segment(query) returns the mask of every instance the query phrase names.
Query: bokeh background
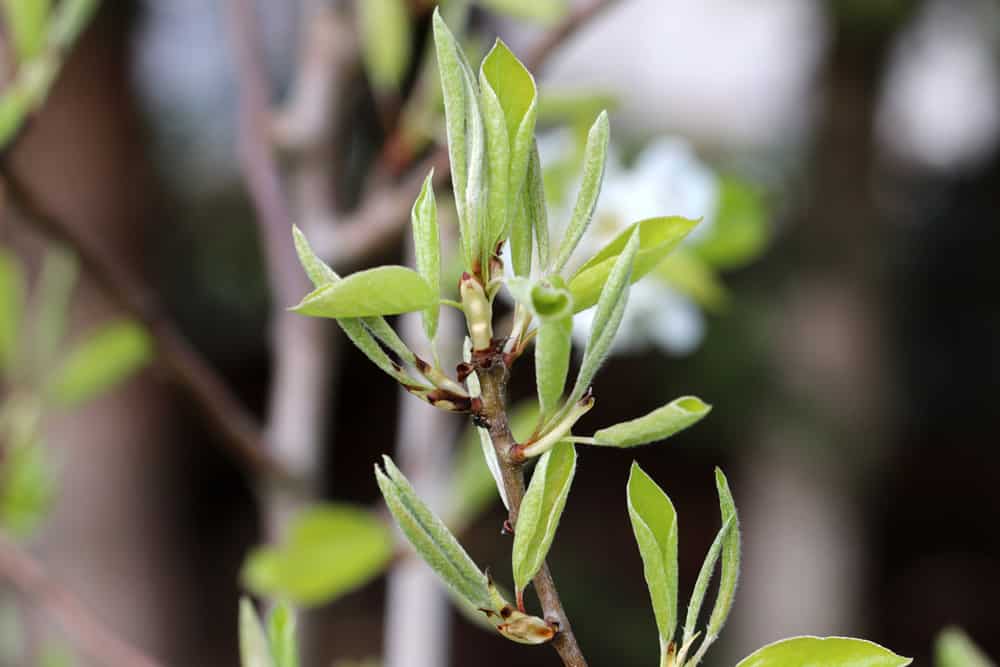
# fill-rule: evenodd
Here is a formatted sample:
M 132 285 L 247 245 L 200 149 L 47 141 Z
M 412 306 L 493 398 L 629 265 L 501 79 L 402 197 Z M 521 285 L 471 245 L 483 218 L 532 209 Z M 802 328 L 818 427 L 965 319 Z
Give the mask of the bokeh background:
M 667 490 L 679 512 L 682 599 L 719 525 L 712 467 L 726 469 L 743 519 L 744 565 L 734 613 L 707 665 L 730 665 L 757 647 L 791 634 L 859 635 L 930 665 L 935 636 L 946 625 L 960 625 L 990 653 L 1000 657 L 1000 499 L 1000 298 L 1000 200 L 1000 8 L 989 0 L 622 0 L 591 19 L 556 49 L 538 72 L 541 97 L 556 100 L 541 137 L 544 163 L 573 154 L 572 125 L 606 99 L 611 111 L 618 194 L 642 186 L 663 212 L 720 219 L 725 184 L 737 183 L 754 248 L 694 286 L 662 283 L 637 307 L 636 335 L 601 372 L 586 429 L 634 417 L 682 394 L 696 394 L 715 406 L 710 418 L 666 443 L 627 452 L 580 447 L 580 469 L 549 561 L 581 642 L 593 665 L 653 665 L 659 647 L 625 506 L 624 485 L 633 456 Z M 179 328 L 250 410 L 265 420 L 280 332 L 269 326 L 273 305 L 259 230 L 236 155 L 239 92 L 224 0 L 107 0 L 70 55 L 45 105 L 5 156 L 47 209 L 98 242 L 149 286 Z M 269 538 L 259 488 L 155 354 L 150 365 L 96 399 L 44 419 L 45 446 L 55 469 L 54 507 L 25 548 L 112 629 L 169 665 L 236 665 L 239 571 L 249 550 Z M 448 456 L 464 423 L 413 401 L 408 414 L 395 387 L 330 327 L 322 330 L 336 350 L 311 361 L 328 367 L 330 391 L 317 399 L 330 424 L 322 445 L 322 498 L 375 506 L 378 494 L 370 466 L 410 434 L 429 433 L 432 463 Z M 401 148 L 386 143 L 399 127 L 437 137 L 439 116 L 415 121 L 399 111 L 419 87 L 430 5 L 404 2 L 414 38 L 401 49 L 413 56 L 394 89 L 374 82 L 370 70 L 350 56 L 339 77 L 336 132 L 313 158 L 323 160 L 334 209 L 348 216 L 369 189 L 407 177 L 409 154 L 428 150 L 418 140 Z M 309 613 L 310 665 L 379 659 L 390 641 L 384 576 Z M 439 641 L 438 665 L 557 665 L 553 652 L 505 643 L 447 610 L 446 618 L 409 616 L 406 653 Z M 306 3 L 264 0 L 256 4 L 275 105 L 292 95 L 307 38 Z M 481 54 L 496 34 L 524 54 L 560 19 L 522 16 L 534 3 L 475 3 L 466 21 Z M 465 529 L 463 541 L 476 560 L 509 578 L 509 538 L 499 536 L 503 510 L 495 501 Z M 35 284 L 51 241 L 9 205 L 0 220 L 0 243 L 18 256 Z M 84 267 L 70 303 L 70 340 L 121 313 Z M 24 612 L 25 652 L 52 634 L 73 654 L 73 638 L 33 609 L 30 599 L 7 590 L 3 597 Z M 366 266 L 405 259 L 402 229 L 358 262 Z M 358 1 L 333 4 L 355 40 Z M 608 224 L 637 205 L 625 194 L 608 203 Z M 292 158 L 281 157 L 286 190 L 303 189 Z M 512 390 L 520 398 L 533 390 L 527 361 Z

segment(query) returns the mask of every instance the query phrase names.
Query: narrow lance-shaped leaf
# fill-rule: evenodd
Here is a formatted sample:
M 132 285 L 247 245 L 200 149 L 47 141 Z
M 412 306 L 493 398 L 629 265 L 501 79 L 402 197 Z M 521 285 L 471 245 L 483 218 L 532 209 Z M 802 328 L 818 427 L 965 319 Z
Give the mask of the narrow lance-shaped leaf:
M 471 604 L 484 608 L 492 608 L 486 577 L 478 568 L 444 524 L 419 498 L 408 481 L 388 457 L 383 457 L 385 471 L 375 468 L 377 482 L 389 508 L 404 534 L 417 552 L 438 575 L 443 581 Z
M 829 667 L 904 667 L 912 663 L 912 659 L 900 656 L 877 644 L 865 640 L 841 637 L 820 637 L 805 636 L 785 639 L 763 647 L 738 663 L 736 667 L 788 667 L 792 665 L 801 665 Z
M 11 368 L 16 357 L 18 344 L 18 336 L 23 317 L 25 288 L 23 271 L 20 263 L 14 255 L 0 248 L 0 373 Z
M 268 616 L 268 636 L 270 644 L 272 657 L 276 667 L 299 667 L 299 662 L 298 650 L 296 638 L 296 623 L 295 612 L 286 602 L 282 601 L 276 604 Z
M 527 491 L 522 502 L 516 525 L 512 555 L 514 580 L 519 600 L 524 589 L 541 567 L 550 548 L 570 491 L 576 467 L 576 453 L 573 443 L 563 441 L 542 456 L 533 474 Z
M 565 267 L 591 222 L 601 188 L 605 168 L 609 136 L 609 125 L 607 113 L 601 112 L 589 132 L 584 154 L 583 175 L 575 206 L 552 266 L 552 272 L 559 273 Z
M 70 406 L 84 402 L 111 388 L 147 363 L 151 356 L 153 348 L 151 339 L 143 327 L 131 321 L 120 321 L 106 325 L 76 346 L 54 374 L 51 380 L 52 392 L 56 401 L 63 406 Z
M 633 529 L 643 563 L 644 575 L 647 583 L 660 637 L 661 649 L 665 651 L 674 637 L 677 621 L 678 570 L 677 560 L 678 532 L 676 512 L 668 496 L 637 464 L 633 462 L 627 486 L 627 506 Z
M 732 522 L 733 525 L 723 544 L 721 558 L 721 571 L 719 588 L 716 600 L 709 622 L 705 639 L 717 637 L 731 610 L 734 599 L 739 574 L 741 554 L 739 522 L 735 505 L 726 476 L 716 467 L 716 482 L 720 503 L 721 516 L 723 523 Z
M 290 309 L 301 314 L 329 318 L 362 317 L 386 315 L 423 310 L 437 304 L 439 296 L 419 274 L 408 268 L 400 266 L 381 266 L 352 274 L 341 280 L 318 288 L 309 294 L 297 305 Z
M 632 266 L 638 249 L 638 233 L 634 233 L 617 259 L 602 291 L 588 341 L 573 389 L 560 414 L 565 413 L 583 396 L 607 355 L 622 320 L 627 301 Z
M 679 665 L 683 665 L 684 650 L 689 647 L 695 636 L 697 622 L 702 608 L 704 599 L 724 543 L 735 524 L 732 518 L 725 522 L 714 540 L 704 560 L 689 601 L 688 610 L 683 631 L 683 644 L 682 653 L 677 661 Z
M 532 235 L 537 243 L 539 263 L 541 267 L 547 267 L 549 262 L 549 248 L 548 223 L 543 180 L 537 145 L 533 142 L 524 184 L 520 191 L 516 213 L 513 219 L 510 238 L 512 262 L 515 275 L 526 276 L 530 273 L 532 262 Z
M 408 8 L 405 0 L 366 0 L 357 5 L 359 24 L 359 33 L 362 44 L 362 57 L 369 79 L 377 91 L 385 93 L 397 92 L 409 64 L 411 50 L 412 32 Z
M 246 597 L 241 597 L 239 607 L 239 641 L 242 667 L 276 667 L 271 656 L 267 638 L 252 602 Z
M 599 430 L 594 435 L 595 444 L 616 447 L 629 447 L 647 444 L 665 439 L 701 420 L 710 412 L 711 406 L 693 396 L 685 396 L 677 399 L 641 417 Z
M 413 206 L 411 217 L 417 270 L 435 293 L 440 294 L 440 245 L 436 203 L 433 188 L 433 179 L 434 173 L 433 168 L 426 178 L 421 191 Z M 423 311 L 423 325 L 428 339 L 434 340 L 437 331 L 439 314 L 439 302 Z
M 569 287 L 574 297 L 574 306 L 577 312 L 588 309 L 596 303 L 617 258 L 623 250 L 634 232 L 638 231 L 639 245 L 630 281 L 635 283 L 658 266 L 698 223 L 698 221 L 679 217 L 658 217 L 634 223 L 621 232 L 599 252 L 579 268 L 569 281 Z

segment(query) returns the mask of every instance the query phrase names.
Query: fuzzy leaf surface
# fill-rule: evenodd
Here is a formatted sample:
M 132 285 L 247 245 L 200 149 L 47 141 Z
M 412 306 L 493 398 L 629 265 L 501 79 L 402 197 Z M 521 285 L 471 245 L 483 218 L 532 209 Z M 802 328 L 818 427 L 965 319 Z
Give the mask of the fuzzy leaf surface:
M 912 659 L 900 656 L 881 646 L 869 641 L 851 638 L 803 636 L 785 639 L 763 647 L 738 663 L 736 667 L 788 667 L 792 665 L 796 667 L 903 667 L 912 663 Z
M 676 399 L 644 416 L 599 430 L 593 435 L 597 445 L 617 447 L 629 447 L 647 444 L 665 439 L 701 420 L 710 412 L 711 407 L 692 395 Z
M 439 296 L 417 272 L 403 266 L 381 266 L 352 274 L 335 283 L 325 285 L 316 289 L 305 297 L 293 310 L 301 314 L 329 318 L 346 318 L 379 316 L 424 310 L 437 304 Z
M 720 582 L 715 604 L 708 625 L 706 637 L 714 637 L 718 636 L 732 608 L 739 576 L 741 553 L 739 521 L 735 504 L 727 479 L 721 469 L 717 468 L 715 472 L 717 491 L 719 496 L 721 519 L 724 525 L 731 522 L 732 526 L 722 545 Z
M 424 181 L 421 191 L 412 208 L 411 217 L 417 270 L 435 293 L 440 294 L 441 269 L 439 229 L 436 205 L 433 188 L 433 169 Z M 423 325 L 428 339 L 433 340 L 437 332 L 440 304 L 436 303 L 423 312 Z

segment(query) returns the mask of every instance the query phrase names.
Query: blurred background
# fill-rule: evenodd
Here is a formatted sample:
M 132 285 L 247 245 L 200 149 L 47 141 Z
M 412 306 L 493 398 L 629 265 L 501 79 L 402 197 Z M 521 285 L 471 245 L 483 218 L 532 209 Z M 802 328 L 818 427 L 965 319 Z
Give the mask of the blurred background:
M 595 383 L 597 402 L 582 430 L 632 418 L 684 394 L 696 394 L 715 406 L 709 418 L 668 442 L 627 452 L 581 447 L 577 478 L 549 561 L 581 644 L 593 665 L 653 665 L 658 653 L 655 626 L 625 505 L 624 486 L 633 457 L 669 492 L 680 517 L 681 598 L 686 597 L 719 524 L 712 467 L 726 470 L 742 517 L 744 563 L 735 608 L 706 665 L 731 665 L 762 644 L 793 634 L 864 636 L 929 665 L 938 631 L 959 624 L 993 656 L 1000 656 L 1000 535 L 1000 415 L 1000 233 L 1000 7 L 990 0 L 629 0 L 605 3 L 546 0 L 453 1 L 442 8 L 476 63 L 498 34 L 535 70 L 540 90 L 539 141 L 553 226 L 566 220 L 577 182 L 582 138 L 601 107 L 611 110 L 612 158 L 595 224 L 597 248 L 627 223 L 661 213 L 705 218 L 692 240 L 632 294 L 624 339 Z M 267 219 L 296 221 L 339 272 L 408 260 L 408 210 L 443 132 L 435 59 L 429 51 L 430 1 L 293 1 L 104 0 L 73 46 L 58 53 L 62 72 L 3 155 L 5 177 L 14 174 L 24 192 L 0 200 L 0 287 L 11 294 L 0 313 L 18 336 L 0 370 L 3 549 L 28 554 L 114 633 L 167 665 L 238 665 L 236 601 L 241 592 L 299 595 L 311 610 L 301 621 L 308 665 L 554 665 L 553 651 L 514 645 L 477 628 L 447 604 L 424 566 L 404 558 L 299 590 L 270 570 L 299 511 L 321 500 L 377 508 L 372 463 L 388 452 L 442 513 L 467 501 L 476 508 L 455 519 L 470 555 L 508 582 L 510 538 L 499 535 L 504 513 L 488 478 L 472 477 L 478 500 L 451 494 L 464 462 L 466 421 L 404 396 L 328 323 L 282 314 L 305 290 L 304 277 L 283 278 L 282 246 Z M 0 587 L 0 664 L 102 664 L 20 586 Z M 308 503 L 266 480 L 234 441 L 259 445 L 266 439 L 276 459 L 311 478 Z M 254 101 L 246 56 L 256 38 L 272 115 L 254 118 L 240 151 L 240 110 Z M 276 159 L 278 215 L 246 186 L 269 181 L 254 170 L 253 139 Z M 25 70 L 8 17 L 2 73 L 9 85 Z M 531 398 L 533 375 L 527 354 L 512 387 L 514 402 Z M 222 398 L 176 361 L 196 354 Z M 322 565 L 362 559 L 348 538 Z M 164 325 L 188 343 L 163 352 Z M 108 289 L 107 267 L 137 295 Z M 421 329 L 402 317 L 403 337 L 417 341 Z M 0 553 L 3 578 L 24 575 Z M 99 249 L 97 261 L 73 243 Z

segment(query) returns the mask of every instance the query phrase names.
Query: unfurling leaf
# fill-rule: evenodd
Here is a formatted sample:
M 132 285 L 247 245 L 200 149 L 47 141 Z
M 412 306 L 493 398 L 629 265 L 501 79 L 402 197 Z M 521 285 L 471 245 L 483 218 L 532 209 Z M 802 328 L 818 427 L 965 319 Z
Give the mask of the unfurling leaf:
M 533 474 L 527 491 L 521 505 L 516 526 L 512 554 L 514 582 L 518 597 L 543 564 L 553 540 L 572 484 L 576 466 L 576 452 L 573 443 L 562 441 L 542 456 Z
M 793 665 L 797 667 L 904 667 L 912 663 L 912 659 L 900 656 L 877 644 L 864 640 L 840 637 L 820 637 L 804 636 L 781 640 L 760 649 L 738 663 L 737 667 L 788 667 Z
M 964 631 L 956 627 L 950 627 L 944 629 L 939 635 L 935 643 L 935 667 L 995 667 L 995 663 L 989 659 Z
M 136 371 L 148 362 L 152 354 L 152 343 L 145 329 L 132 321 L 120 321 L 105 326 L 91 335 L 73 349 L 52 377 L 52 391 L 56 401 L 63 406 L 72 406 L 88 400 L 107 390 Z
M 411 485 L 388 457 L 383 457 L 385 471 L 375 467 L 376 479 L 387 505 L 404 534 L 416 551 L 447 585 L 468 602 L 478 608 L 492 608 L 492 602 L 487 583 L 487 578 L 478 568 L 445 525 L 416 494 Z
M 712 407 L 693 396 L 686 396 L 675 400 L 642 417 L 599 430 L 594 435 L 595 444 L 616 447 L 629 447 L 647 444 L 665 439 L 701 420 L 709 413 Z
M 244 585 L 257 594 L 283 598 L 300 605 L 309 606 L 326 603 L 366 583 L 379 574 L 392 556 L 392 536 L 385 524 L 369 511 L 349 505 L 331 503 L 313 506 L 296 516 L 289 527 L 287 540 L 279 546 L 266 546 L 255 549 L 247 556 L 241 575 Z
M 258 615 L 250 599 L 246 597 L 241 597 L 239 605 L 239 642 L 242 667 L 276 667 L 271 655 L 268 641 Z
M 552 266 L 552 273 L 559 273 L 566 265 L 590 224 L 603 181 L 609 138 L 609 123 L 607 113 L 601 112 L 589 132 L 584 153 L 583 175 L 575 206 Z
M 337 282 L 325 285 L 314 290 L 292 309 L 301 314 L 334 319 L 388 315 L 423 310 L 437 304 L 439 296 L 419 274 L 408 268 L 400 266 L 383 266 L 357 272 Z
M 298 650 L 296 638 L 296 624 L 295 611 L 285 601 L 280 601 L 274 607 L 268 616 L 267 627 L 271 653 L 276 667 L 299 667 L 299 662 Z
M 18 339 L 23 317 L 25 288 L 23 268 L 15 255 L 0 248 L 0 374 L 12 367 L 17 356 Z
M 440 294 L 440 284 L 441 270 L 439 230 L 436 205 L 433 188 L 433 168 L 426 178 L 421 191 L 412 208 L 411 217 L 417 270 L 435 293 Z M 423 312 L 423 325 L 428 339 L 434 340 L 437 330 L 440 304 L 436 303 Z
M 677 517 L 673 504 L 663 491 L 637 464 L 633 462 L 627 486 L 627 506 L 634 533 L 642 559 L 645 579 L 647 583 L 659 633 L 661 647 L 666 648 L 673 639 L 677 623 L 678 573 L 677 555 L 678 543 Z
M 411 51 L 412 31 L 408 7 L 405 0 L 366 0 L 357 5 L 358 18 L 360 23 L 359 30 L 362 46 L 362 57 L 369 79 L 376 90 L 380 92 L 397 92 L 407 71 Z
M 718 636 L 732 608 L 739 575 L 741 553 L 739 521 L 734 500 L 726 477 L 720 468 L 716 468 L 715 473 L 720 505 L 721 519 L 724 525 L 731 521 L 733 525 L 723 543 L 721 557 L 721 570 L 719 588 L 706 633 L 705 642 L 710 643 L 709 639 Z
M 658 217 L 634 223 L 620 233 L 599 252 L 579 268 L 569 281 L 569 288 L 573 294 L 576 313 L 588 309 L 596 303 L 618 256 L 622 253 L 633 233 L 638 229 L 639 245 L 630 281 L 636 282 L 658 266 L 700 221 L 679 217 Z

